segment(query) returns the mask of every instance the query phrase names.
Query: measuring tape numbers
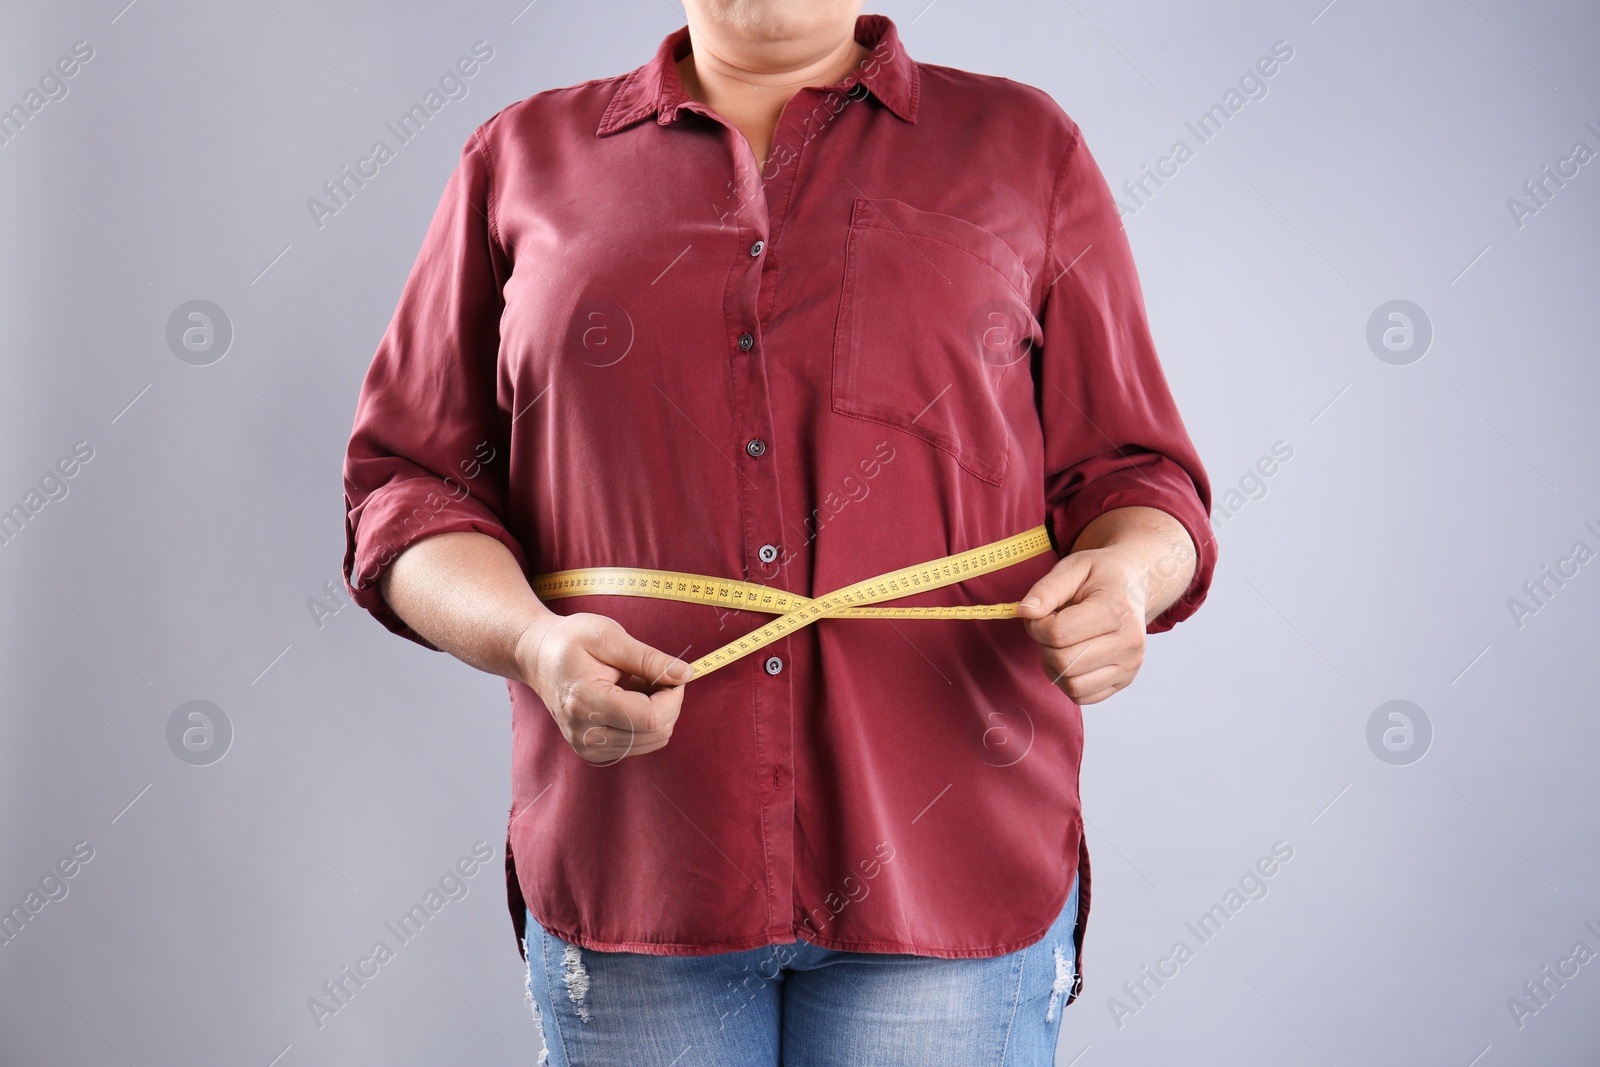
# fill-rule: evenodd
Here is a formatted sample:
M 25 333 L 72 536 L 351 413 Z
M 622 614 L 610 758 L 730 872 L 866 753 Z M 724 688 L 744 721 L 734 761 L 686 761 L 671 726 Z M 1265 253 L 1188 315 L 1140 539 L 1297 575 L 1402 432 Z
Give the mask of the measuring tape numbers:
M 691 573 L 643 568 L 611 567 L 582 568 L 551 572 L 536 577 L 530 584 L 541 600 L 591 595 L 639 596 L 761 612 L 779 617 L 692 662 L 693 678 L 703 677 L 823 618 L 884 618 L 995 619 L 1017 617 L 1017 603 L 908 607 L 874 607 L 880 602 L 948 586 L 979 575 L 986 574 L 1053 550 L 1046 526 L 1041 526 L 973 549 L 878 575 L 814 598 L 755 583 Z

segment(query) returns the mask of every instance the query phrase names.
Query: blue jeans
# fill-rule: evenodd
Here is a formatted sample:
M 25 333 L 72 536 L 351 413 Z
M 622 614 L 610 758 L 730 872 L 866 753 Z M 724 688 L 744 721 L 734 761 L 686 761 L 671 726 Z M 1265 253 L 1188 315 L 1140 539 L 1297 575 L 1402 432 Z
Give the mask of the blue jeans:
M 1079 902 L 1076 879 L 1061 914 L 1040 941 L 1010 954 L 988 958 L 953 959 L 824 949 L 803 940 L 744 951 L 698 956 L 668 956 L 582 949 L 547 933 L 530 913 L 527 918 L 528 993 L 547 1048 L 539 1062 L 557 1067 L 770 1067 L 981 1065 L 985 1067 L 1052 1067 L 1065 1003 L 1076 969 L 1073 936 Z

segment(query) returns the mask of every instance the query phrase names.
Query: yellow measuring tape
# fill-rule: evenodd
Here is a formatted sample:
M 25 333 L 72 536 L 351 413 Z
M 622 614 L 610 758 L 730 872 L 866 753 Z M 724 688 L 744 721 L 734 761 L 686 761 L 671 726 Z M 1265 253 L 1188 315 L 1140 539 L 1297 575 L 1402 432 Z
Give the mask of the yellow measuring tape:
M 915 607 L 871 607 L 876 603 L 950 585 L 1006 567 L 1053 549 L 1045 525 L 979 547 L 931 561 L 887 572 L 814 598 L 763 585 L 690 573 L 640 568 L 612 567 L 582 568 L 552 572 L 536 577 L 530 585 L 542 600 L 588 595 L 616 595 L 650 597 L 762 612 L 780 616 L 756 630 L 692 662 L 693 678 L 704 676 L 825 617 L 929 618 L 995 619 L 1017 617 L 1017 603 Z

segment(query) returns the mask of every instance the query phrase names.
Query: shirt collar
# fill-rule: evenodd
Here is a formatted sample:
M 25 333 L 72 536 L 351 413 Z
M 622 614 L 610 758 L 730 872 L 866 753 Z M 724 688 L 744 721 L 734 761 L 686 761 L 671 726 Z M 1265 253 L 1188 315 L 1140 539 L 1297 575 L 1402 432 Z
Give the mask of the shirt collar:
M 666 36 L 652 61 L 628 73 L 614 94 L 601 119 L 596 136 L 605 136 L 653 114 L 661 126 L 673 121 L 692 99 L 685 93 L 675 62 L 691 50 L 688 26 L 683 26 Z M 915 123 L 919 96 L 919 76 L 916 63 L 907 55 L 891 18 L 880 14 L 862 14 L 856 18 L 855 40 L 872 51 L 844 80 L 831 86 L 849 92 L 859 81 L 893 113 L 908 123 Z

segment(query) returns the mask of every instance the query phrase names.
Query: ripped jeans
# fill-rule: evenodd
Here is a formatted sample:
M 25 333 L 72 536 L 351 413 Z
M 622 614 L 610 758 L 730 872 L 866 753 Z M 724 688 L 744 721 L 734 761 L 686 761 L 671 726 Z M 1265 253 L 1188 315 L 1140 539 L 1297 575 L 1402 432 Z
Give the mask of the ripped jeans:
M 1072 988 L 1076 965 L 1073 936 L 1079 902 L 1076 879 L 1061 913 L 1040 941 L 1010 954 L 987 958 L 954 959 L 824 949 L 803 940 L 744 951 L 687 957 L 585 950 L 547 933 L 530 913 L 527 918 L 528 993 L 547 1048 L 538 1063 L 562 1067 L 855 1067 L 922 1067 L 950 1063 L 990 1067 L 1052 1067 L 1065 1001 Z

